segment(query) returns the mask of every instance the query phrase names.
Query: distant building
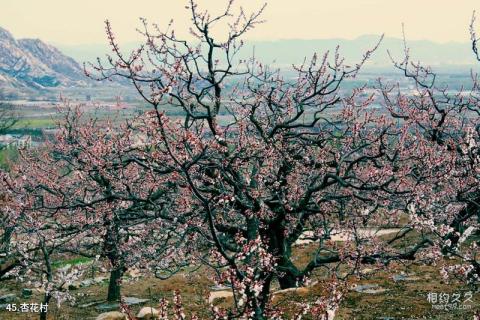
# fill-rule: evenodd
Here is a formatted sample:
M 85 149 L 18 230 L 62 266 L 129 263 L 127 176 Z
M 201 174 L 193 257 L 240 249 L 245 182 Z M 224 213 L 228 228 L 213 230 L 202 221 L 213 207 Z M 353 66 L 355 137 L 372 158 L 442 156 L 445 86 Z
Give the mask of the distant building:
M 0 147 L 9 147 L 22 148 L 26 148 L 31 147 L 32 143 L 32 141 L 31 136 L 20 136 L 8 134 L 4 134 L 6 135 L 0 135 Z

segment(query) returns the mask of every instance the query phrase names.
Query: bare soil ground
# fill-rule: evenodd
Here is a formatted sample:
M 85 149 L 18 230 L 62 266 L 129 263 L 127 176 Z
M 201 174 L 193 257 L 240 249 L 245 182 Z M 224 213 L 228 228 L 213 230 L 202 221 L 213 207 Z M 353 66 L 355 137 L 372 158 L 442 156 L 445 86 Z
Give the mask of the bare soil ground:
M 388 270 L 376 272 L 371 268 L 364 268 L 365 276 L 360 279 L 355 277 L 349 278 L 349 287 L 352 288 L 356 285 L 376 285 L 382 292 L 368 293 L 349 290 L 345 297 L 335 318 L 339 320 L 386 319 L 423 319 L 454 320 L 473 319 L 473 314 L 480 310 L 480 293 L 473 288 L 453 280 L 448 283 L 441 278 L 436 265 L 416 264 L 406 266 L 399 264 L 392 264 Z M 209 307 L 208 298 L 213 276 L 204 268 L 190 274 L 179 274 L 167 280 L 161 280 L 149 277 L 137 279 L 125 279 L 122 288 L 124 296 L 151 299 L 146 304 L 132 308 L 134 314 L 143 306 L 156 307 L 160 298 L 172 299 L 173 290 L 180 289 L 187 314 L 194 312 L 202 319 L 209 319 Z M 76 300 L 75 305 L 63 304 L 59 307 L 53 301 L 49 306 L 49 320 L 67 320 L 94 319 L 101 312 L 95 309 L 95 305 L 83 308 L 82 305 L 101 302 L 105 299 L 107 291 L 107 282 L 71 291 Z M 317 283 L 307 290 L 291 291 L 276 295 L 274 302 L 280 307 L 288 311 L 298 302 L 313 301 L 327 293 L 322 272 L 318 271 L 312 277 Z M 0 296 L 12 292 L 18 296 L 13 303 L 19 304 L 25 302 L 39 303 L 43 295 L 35 290 L 30 298 L 22 298 L 21 291 L 26 286 L 13 280 L 0 282 Z M 449 295 L 450 302 L 456 293 L 461 296 L 459 308 L 451 310 L 440 310 L 428 300 L 429 293 Z M 0 311 L 0 320 L 10 320 L 39 319 L 39 314 L 11 312 L 4 309 Z M 296 255 L 300 257 L 296 262 L 299 266 L 307 262 L 306 258 L 312 250 L 312 245 L 295 247 Z M 231 297 L 215 299 L 214 305 L 227 306 L 232 303 Z M 471 301 L 463 302 L 472 293 Z M 444 263 L 453 263 L 447 259 Z

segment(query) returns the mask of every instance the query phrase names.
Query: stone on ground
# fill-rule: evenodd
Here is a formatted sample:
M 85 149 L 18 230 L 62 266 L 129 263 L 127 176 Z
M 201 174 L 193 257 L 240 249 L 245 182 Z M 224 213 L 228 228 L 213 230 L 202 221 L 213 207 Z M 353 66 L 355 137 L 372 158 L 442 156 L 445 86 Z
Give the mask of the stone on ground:
M 96 320 L 127 320 L 127 316 L 124 314 L 120 312 L 116 311 L 111 311 L 113 312 L 109 312 L 103 313 L 97 316 Z
M 158 319 L 160 313 L 157 309 L 150 307 L 143 307 L 143 308 L 139 310 L 138 314 L 135 316 L 139 319 L 144 320 L 151 320 Z

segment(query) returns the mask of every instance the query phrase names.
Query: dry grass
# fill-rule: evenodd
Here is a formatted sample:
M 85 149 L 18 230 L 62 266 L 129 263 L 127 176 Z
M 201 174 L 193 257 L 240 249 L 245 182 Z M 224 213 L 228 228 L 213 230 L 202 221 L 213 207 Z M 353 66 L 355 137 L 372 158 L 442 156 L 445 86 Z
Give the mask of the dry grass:
M 382 319 L 382 317 L 391 317 L 395 319 L 437 319 L 441 320 L 454 319 L 473 319 L 473 311 L 477 311 L 480 304 L 480 293 L 473 293 L 473 301 L 469 304 L 472 309 L 447 311 L 434 309 L 427 299 L 427 293 L 432 292 L 454 294 L 475 290 L 457 282 L 447 283 L 440 279 L 438 267 L 422 264 L 414 264 L 408 265 L 392 264 L 387 271 L 374 272 L 361 278 L 348 277 L 349 287 L 356 283 L 365 284 L 376 284 L 388 291 L 377 294 L 358 293 L 352 290 L 348 291 L 342 303 L 336 319 L 340 320 L 363 319 Z M 173 290 L 180 289 L 187 314 L 194 312 L 203 319 L 208 319 L 209 309 L 207 301 L 208 289 L 212 284 L 213 275 L 204 268 L 191 274 L 177 275 L 167 280 L 161 280 L 153 278 L 143 278 L 139 280 L 128 280 L 124 281 L 122 290 L 124 295 L 144 298 L 149 298 L 151 302 L 144 305 L 155 307 L 159 299 L 166 298 L 171 300 Z M 94 319 L 99 313 L 94 307 L 80 308 L 80 305 L 101 301 L 106 297 L 107 283 L 71 291 L 77 300 L 75 307 L 64 303 L 59 310 L 53 303 L 49 309 L 50 313 L 49 318 L 53 320 L 88 319 Z M 279 294 L 275 298 L 274 303 L 286 311 L 293 311 L 297 302 L 313 301 L 327 294 L 324 279 L 325 273 L 319 270 L 311 277 L 319 282 L 308 290 L 301 290 Z M 2 282 L 0 295 L 10 292 L 16 293 L 18 297 L 16 303 L 41 301 L 42 295 L 37 292 L 30 298 L 26 299 L 21 298 L 22 284 L 12 281 Z M 295 247 L 294 254 L 297 258 L 295 262 L 299 267 L 308 263 L 308 256 L 314 252 L 314 245 Z M 32 314 L 10 313 L 4 310 L 0 310 L 0 320 L 38 319 L 38 314 Z M 402 272 L 415 275 L 418 279 L 414 281 L 403 281 L 395 282 L 391 276 Z M 225 298 L 214 301 L 217 305 L 226 307 L 232 304 L 232 298 Z M 133 308 L 134 314 L 142 306 Z M 454 263 L 447 259 L 444 263 Z M 410 241 L 417 235 L 412 235 Z M 274 291 L 279 287 L 275 286 Z

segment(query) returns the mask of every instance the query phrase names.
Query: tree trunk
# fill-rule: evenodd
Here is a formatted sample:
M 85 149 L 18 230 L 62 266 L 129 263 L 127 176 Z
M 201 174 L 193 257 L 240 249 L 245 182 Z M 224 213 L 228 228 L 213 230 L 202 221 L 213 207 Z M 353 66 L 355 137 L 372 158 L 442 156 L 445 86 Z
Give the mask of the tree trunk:
M 47 306 L 47 309 L 41 309 L 40 314 L 40 320 L 47 320 L 48 308 Z M 48 304 L 51 298 L 51 295 L 47 293 L 45 293 L 43 303 L 43 305 L 48 306 Z
M 265 310 L 267 308 L 270 296 L 271 285 L 273 277 L 273 275 L 271 272 L 269 275 L 265 277 L 265 281 L 263 286 L 260 298 L 260 305 L 262 309 L 263 310 Z
M 111 302 L 115 302 L 120 300 L 121 293 L 121 289 L 120 282 L 125 270 L 119 246 L 121 239 L 120 239 L 118 222 L 116 219 L 110 220 L 107 218 L 105 221 L 105 226 L 107 230 L 104 241 L 104 253 L 109 260 L 111 265 L 110 277 L 109 282 L 107 297 L 107 301 Z
M 269 284 L 267 284 L 268 288 L 263 289 L 260 297 L 257 297 L 253 291 L 249 290 L 248 289 L 246 293 L 247 295 L 247 301 L 252 304 L 253 311 L 253 315 L 251 314 L 249 319 L 256 320 L 266 320 L 265 311 L 269 294 L 268 295 L 269 289 Z
M 114 302 L 114 301 L 118 301 L 120 300 L 121 292 L 121 287 L 120 282 L 123 275 L 124 271 L 122 267 L 115 267 L 110 273 L 109 285 L 108 288 L 107 301 Z
M 296 266 L 289 259 L 281 258 L 278 267 L 280 273 L 278 277 L 279 284 L 281 289 L 285 289 L 292 288 L 299 286 L 303 284 L 303 276 Z
M 278 277 L 278 279 L 280 286 L 281 289 L 285 289 L 297 287 L 298 278 L 292 273 L 290 272 L 284 272 L 282 271 L 283 274 L 282 275 Z
M 454 220 L 449 225 L 453 228 L 453 232 L 448 233 L 444 238 L 444 240 L 451 240 L 451 245 L 447 247 L 442 247 L 442 254 L 446 254 L 452 251 L 452 250 L 458 243 L 460 236 L 463 232 L 462 228 L 464 223 L 472 216 L 477 215 L 477 219 L 480 219 L 479 209 L 477 204 L 480 199 L 480 197 L 476 196 L 474 202 L 470 203 L 460 211 L 458 213 Z
M 278 279 L 281 289 L 286 289 L 296 287 L 302 284 L 304 277 L 298 268 L 291 262 L 291 244 L 285 236 L 285 232 L 283 228 L 275 226 L 271 226 L 269 230 L 269 252 L 275 255 L 278 259 L 278 263 L 276 270 L 278 273 Z
M 8 252 L 10 248 L 11 240 L 14 231 L 14 227 L 6 227 L 4 228 L 4 232 L 0 245 L 0 252 L 5 253 L 3 252 Z
M 12 260 L 4 261 L 0 261 L 0 281 L 1 281 L 3 276 L 16 267 L 20 265 L 20 260 L 16 259 L 10 259 Z
M 40 242 L 40 247 L 42 251 L 44 258 L 46 270 L 46 274 L 49 285 L 53 280 L 53 269 L 50 260 L 50 256 L 51 252 L 49 252 L 45 244 L 45 242 L 43 238 L 42 238 Z M 45 291 L 43 303 L 44 307 L 40 309 L 40 320 L 47 320 L 48 304 L 51 298 L 51 296 L 48 290 Z M 45 288 L 48 288 L 48 284 L 47 287 Z
M 264 312 L 261 308 L 257 307 L 256 309 L 255 307 L 255 312 L 253 317 L 250 319 L 255 320 L 266 320 L 266 317 L 264 316 Z

